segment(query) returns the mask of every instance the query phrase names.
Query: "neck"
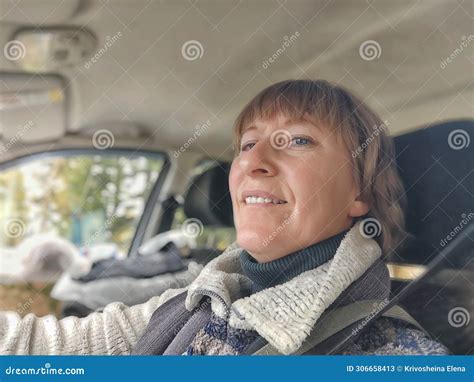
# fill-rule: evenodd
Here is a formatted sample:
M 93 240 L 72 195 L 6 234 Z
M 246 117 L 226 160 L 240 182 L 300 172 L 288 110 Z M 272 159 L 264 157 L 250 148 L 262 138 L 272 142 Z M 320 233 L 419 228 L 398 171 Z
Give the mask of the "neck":
M 284 283 L 304 272 L 315 268 L 330 260 L 334 255 L 347 231 L 346 230 L 338 234 L 315 244 L 272 261 L 264 263 L 260 263 L 246 251 L 242 252 L 240 257 L 243 273 L 253 281 L 253 291 L 255 292 Z

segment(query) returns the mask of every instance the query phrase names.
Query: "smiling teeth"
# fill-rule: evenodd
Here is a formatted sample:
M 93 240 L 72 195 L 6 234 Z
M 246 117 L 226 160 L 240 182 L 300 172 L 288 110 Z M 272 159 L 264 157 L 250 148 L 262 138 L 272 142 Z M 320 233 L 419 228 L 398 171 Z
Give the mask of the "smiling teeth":
M 286 202 L 279 200 L 272 200 L 274 199 L 260 197 L 250 196 L 251 197 L 246 197 L 245 200 L 246 204 L 263 204 L 267 203 L 278 204 L 282 204 Z

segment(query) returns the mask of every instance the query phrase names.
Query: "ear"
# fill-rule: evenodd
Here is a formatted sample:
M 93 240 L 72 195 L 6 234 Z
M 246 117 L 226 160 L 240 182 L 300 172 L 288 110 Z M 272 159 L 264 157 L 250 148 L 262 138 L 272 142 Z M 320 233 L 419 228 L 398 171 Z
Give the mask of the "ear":
M 363 201 L 357 199 L 353 201 L 348 213 L 349 216 L 354 218 L 362 216 L 368 213 L 369 209 L 369 207 L 367 203 Z

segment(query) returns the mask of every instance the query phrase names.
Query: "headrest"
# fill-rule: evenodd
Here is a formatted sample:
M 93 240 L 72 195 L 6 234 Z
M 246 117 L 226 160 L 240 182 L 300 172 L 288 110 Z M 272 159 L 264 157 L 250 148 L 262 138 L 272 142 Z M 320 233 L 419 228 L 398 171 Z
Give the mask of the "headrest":
M 200 220 L 203 225 L 210 225 L 233 226 L 233 218 L 231 197 L 229 192 L 228 179 L 230 168 L 230 164 L 224 163 L 218 163 L 218 165 L 204 172 L 196 177 L 193 181 L 186 195 L 184 205 L 184 212 L 188 218 L 196 218 Z
M 401 253 L 404 262 L 420 263 L 429 260 L 453 239 L 457 232 L 474 220 L 474 145 L 470 143 L 470 138 L 474 137 L 473 120 L 447 122 L 396 137 L 395 141 L 398 170 L 404 184 L 408 201 L 406 215 L 407 231 L 416 237 L 408 243 Z M 392 261 L 401 261 L 398 257 Z

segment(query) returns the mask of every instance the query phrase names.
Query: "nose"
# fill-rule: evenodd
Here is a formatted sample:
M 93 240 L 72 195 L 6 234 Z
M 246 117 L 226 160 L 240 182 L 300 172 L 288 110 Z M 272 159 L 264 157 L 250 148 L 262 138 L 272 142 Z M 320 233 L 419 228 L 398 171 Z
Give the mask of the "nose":
M 255 177 L 258 176 L 274 176 L 276 173 L 276 160 L 275 155 L 277 155 L 272 148 L 270 143 L 265 140 L 260 140 L 248 151 L 244 152 L 241 156 L 240 165 L 243 171 L 249 176 Z

